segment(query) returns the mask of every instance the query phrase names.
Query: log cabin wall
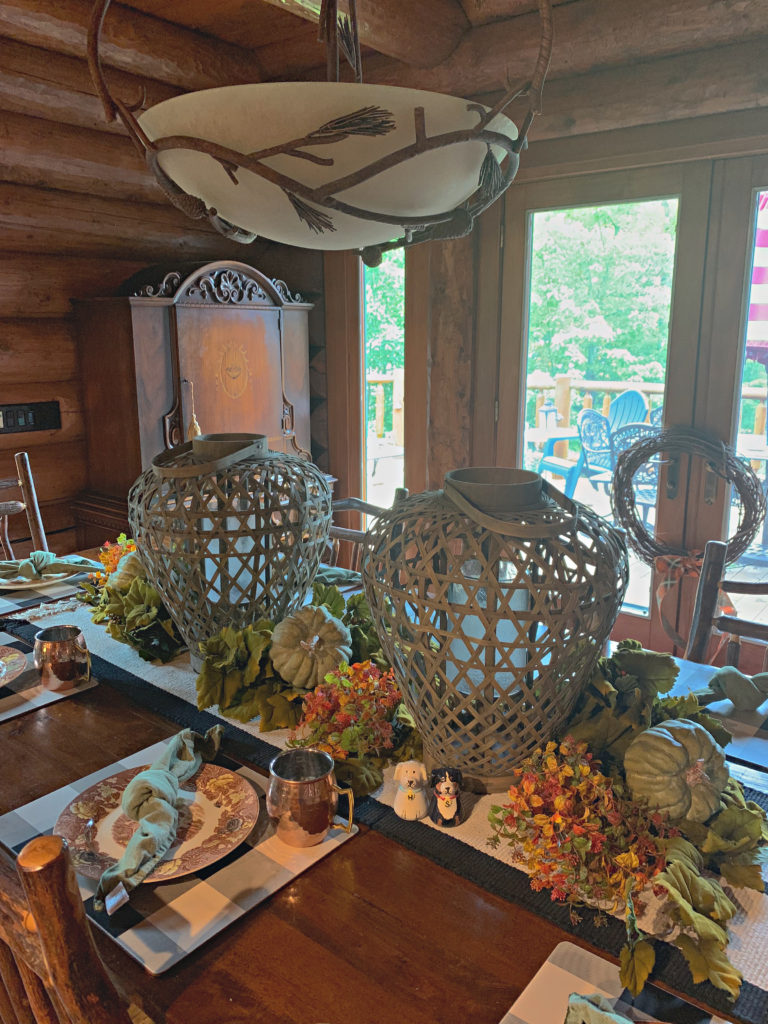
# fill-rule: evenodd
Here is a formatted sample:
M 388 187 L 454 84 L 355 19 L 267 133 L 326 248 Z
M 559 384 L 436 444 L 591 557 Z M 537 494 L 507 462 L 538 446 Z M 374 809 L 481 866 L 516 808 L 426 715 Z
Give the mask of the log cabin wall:
M 0 402 L 17 403 L 56 400 L 61 406 L 61 430 L 0 434 L 0 478 L 14 477 L 13 453 L 28 450 L 51 549 L 63 554 L 75 548 L 71 500 L 85 485 L 87 455 L 71 299 L 113 294 L 126 277 L 147 266 L 231 257 L 250 263 L 272 277 L 281 278 L 316 306 L 310 317 L 313 446 L 320 465 L 327 463 L 322 257 L 317 253 L 258 242 L 248 247 L 226 241 L 205 224 L 191 221 L 168 204 L 122 130 L 106 124 L 92 89 L 85 60 L 82 18 L 91 5 L 48 0 L 47 3 L 0 4 L 0 81 Z M 123 61 L 144 72 L 142 54 L 130 46 L 154 53 L 166 81 L 148 80 L 122 72 L 109 71 L 125 95 L 136 96 L 146 84 L 149 102 L 210 84 L 223 60 L 241 65 L 243 78 L 252 62 L 247 52 L 152 18 L 140 18 L 137 37 L 124 41 Z M 24 515 L 11 520 L 11 535 L 17 555 L 29 549 Z M 105 429 L 120 430 L 115 409 L 103 409 Z M 104 338 L 104 373 L 109 374 L 109 337 Z

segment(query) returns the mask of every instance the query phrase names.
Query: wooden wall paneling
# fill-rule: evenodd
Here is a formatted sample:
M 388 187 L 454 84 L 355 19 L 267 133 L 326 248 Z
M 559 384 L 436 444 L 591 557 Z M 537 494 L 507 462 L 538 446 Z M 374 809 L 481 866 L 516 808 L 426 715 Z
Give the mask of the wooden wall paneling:
M 41 187 L 146 204 L 152 202 L 168 206 L 167 200 L 129 139 L 107 133 L 0 110 L 0 180 L 20 185 Z
M 48 252 L 85 256 L 101 255 L 109 257 L 127 256 L 147 262 L 176 257 L 207 259 L 225 255 L 242 258 L 243 245 L 223 238 L 205 221 L 194 221 L 167 203 L 160 206 L 37 188 L 31 186 L 0 183 L 0 215 L 3 225 L 3 246 L 8 250 L 18 252 Z
M 362 264 L 358 255 L 350 251 L 324 253 L 325 303 L 326 320 L 325 326 L 328 399 L 328 448 L 330 473 L 337 478 L 335 493 L 338 497 L 363 496 L 364 477 L 362 460 L 364 420 L 363 409 L 364 388 L 362 301 Z
M 405 255 L 405 299 L 404 332 L 405 341 L 404 368 L 404 483 L 410 493 L 420 493 L 427 488 L 428 425 L 430 404 L 431 272 L 431 246 L 424 244 L 407 249 Z
M 474 237 L 470 235 L 453 241 L 428 243 L 432 249 L 430 263 L 430 373 L 427 457 L 427 486 L 431 489 L 441 487 L 446 471 L 469 465 L 471 460 L 471 440 L 472 360 L 475 298 Z
M 72 125 L 125 136 L 125 130 L 118 121 L 105 121 L 103 106 L 95 93 L 83 52 L 75 58 L 3 37 L 0 47 L 0 108 L 49 120 L 53 124 Z M 109 81 L 115 95 L 127 99 L 140 96 L 146 91 L 146 105 L 150 107 L 179 93 L 179 89 L 143 76 L 139 77 L 112 69 L 109 73 Z
M 72 323 L 68 319 L 12 319 L 0 320 L 0 362 L 2 366 L 3 394 L 9 386 L 28 383 L 30 376 L 30 368 L 34 367 L 35 382 L 54 381 L 70 381 L 77 376 L 77 363 L 76 342 Z
M 242 48 L 121 6 L 115 6 L 109 9 L 102 33 L 101 56 L 105 65 L 192 90 L 259 81 L 258 66 L 251 52 Z M 86 53 L 86 37 L 92 6 L 88 0 L 3 0 L 0 4 L 0 33 L 17 41 L 81 58 Z
M 557 79 L 587 74 L 599 69 L 622 66 L 698 50 L 703 61 L 718 48 L 749 40 L 766 32 L 764 0 L 744 0 L 737 9 L 699 0 L 646 0 L 640 8 L 634 0 L 583 0 L 558 6 L 554 13 L 555 42 L 544 102 Z M 419 88 L 465 96 L 506 88 L 506 82 L 530 79 L 538 52 L 540 32 L 539 13 L 534 12 L 476 28 L 465 34 L 449 58 L 433 68 L 415 68 L 379 55 L 365 64 L 365 81 Z M 621 99 L 617 94 L 604 93 L 606 107 Z M 579 97 L 575 91 L 573 107 L 579 107 Z M 709 86 L 717 90 L 717 84 L 710 78 Z
M 494 466 L 496 457 L 496 431 L 499 376 L 499 340 L 500 332 L 503 217 L 504 204 L 501 200 L 485 212 L 476 224 L 476 285 L 475 344 L 473 354 L 472 439 L 472 464 L 478 466 Z

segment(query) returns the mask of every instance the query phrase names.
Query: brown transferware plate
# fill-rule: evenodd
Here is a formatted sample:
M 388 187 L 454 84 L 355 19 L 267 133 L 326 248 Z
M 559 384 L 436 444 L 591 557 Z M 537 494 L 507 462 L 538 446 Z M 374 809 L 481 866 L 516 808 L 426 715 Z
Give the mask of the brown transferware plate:
M 6 646 L 0 646 L 0 685 L 8 684 L 26 670 L 27 666 L 27 660 L 24 654 L 14 648 Z
M 181 784 L 180 795 L 184 801 L 179 810 L 179 822 L 176 839 L 165 858 L 144 881 L 152 882 L 171 880 L 202 869 L 227 855 L 244 841 L 251 832 L 259 814 L 259 795 L 247 779 L 221 766 L 205 763 L 193 778 Z M 76 872 L 90 878 L 99 879 L 104 871 L 117 862 L 138 825 L 124 814 L 121 808 L 121 799 L 126 786 L 144 767 L 122 771 L 94 785 L 75 798 L 60 814 L 52 832 L 67 839 Z M 86 827 L 91 818 L 94 822 L 88 837 Z

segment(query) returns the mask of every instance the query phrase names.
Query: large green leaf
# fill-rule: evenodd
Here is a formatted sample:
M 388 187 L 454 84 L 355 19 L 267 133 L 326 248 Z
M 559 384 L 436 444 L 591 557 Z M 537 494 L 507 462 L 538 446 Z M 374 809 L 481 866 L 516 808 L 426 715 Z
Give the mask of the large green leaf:
M 674 941 L 685 957 L 689 965 L 694 983 L 699 983 L 708 980 L 716 987 L 729 993 L 731 999 L 735 1000 L 739 993 L 743 976 L 729 961 L 720 943 L 707 941 L 698 943 L 688 935 L 682 933 Z
M 620 980 L 623 986 L 629 990 L 633 996 L 639 995 L 655 965 L 655 951 L 653 945 L 643 938 L 631 945 L 627 943 L 620 952 Z

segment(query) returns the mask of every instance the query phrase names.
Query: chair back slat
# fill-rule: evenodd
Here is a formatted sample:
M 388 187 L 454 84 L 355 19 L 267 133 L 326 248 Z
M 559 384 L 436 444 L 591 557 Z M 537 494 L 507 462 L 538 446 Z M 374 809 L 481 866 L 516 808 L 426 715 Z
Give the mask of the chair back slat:
M 49 551 L 41 516 L 27 452 L 20 452 L 15 455 L 17 478 L 0 480 L 0 491 L 4 492 L 10 488 L 21 489 L 21 500 L 0 500 L 0 547 L 6 559 L 13 560 L 15 556 L 9 534 L 9 517 L 25 512 L 30 533 L 32 550 Z
M 0 977 L 4 989 L 7 1011 L 12 1024 L 37 1024 L 33 1014 L 16 959 L 10 947 L 0 940 Z
M 36 1024 L 68 1024 L 68 1018 L 64 1016 L 60 1017 L 53 1005 L 40 978 L 23 960 L 19 959 L 17 964 L 31 1009 Z
M 49 551 L 38 504 L 36 492 L 31 472 L 28 455 L 25 451 L 15 454 L 15 460 L 22 497 L 26 510 L 31 537 L 33 550 Z
M 768 595 L 768 582 L 752 582 L 730 581 L 724 577 L 728 544 L 721 541 L 709 541 L 706 545 L 695 601 L 690 633 L 685 655 L 686 660 L 704 662 L 707 658 L 712 630 L 716 629 L 730 638 L 726 648 L 726 664 L 738 666 L 742 638 L 768 643 L 768 624 L 754 622 L 728 614 L 718 614 L 720 593 L 733 594 L 739 593 L 754 596 Z

